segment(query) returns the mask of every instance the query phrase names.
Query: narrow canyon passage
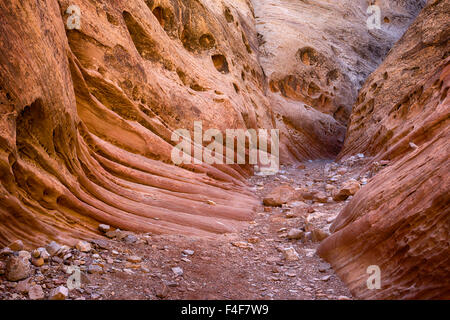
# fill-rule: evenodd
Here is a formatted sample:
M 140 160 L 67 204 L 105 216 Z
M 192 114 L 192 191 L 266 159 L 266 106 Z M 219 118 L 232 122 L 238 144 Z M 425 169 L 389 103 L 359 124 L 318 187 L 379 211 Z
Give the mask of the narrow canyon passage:
M 306 163 L 306 169 L 297 169 L 298 160 L 335 157 L 342 144 L 349 112 L 342 109 L 341 105 L 351 106 L 351 100 L 335 102 L 311 79 L 300 74 L 296 76 L 307 81 L 305 94 L 294 86 L 291 95 L 287 94 L 292 81 L 277 80 L 272 70 L 289 71 L 266 59 L 264 52 L 273 52 L 269 56 L 284 60 L 287 68 L 305 67 L 297 51 L 308 46 L 291 40 L 302 24 L 295 24 L 284 40 L 293 44 L 274 48 L 276 37 L 261 30 L 269 49 L 263 46 L 262 69 L 255 53 L 260 49 L 252 23 L 245 20 L 252 15 L 247 7 L 235 7 L 231 13 L 236 24 L 228 22 L 229 29 L 219 30 L 214 15 L 189 2 L 189 10 L 194 10 L 192 30 L 179 39 L 174 38 L 176 23 L 166 25 L 165 18 L 177 12 L 165 3 L 164 9 L 156 3 L 98 9 L 99 17 L 88 7 L 83 8 L 86 30 L 57 30 L 61 37 L 67 36 L 67 45 L 59 44 L 68 54 L 68 65 L 55 67 L 64 69 L 66 78 L 59 82 L 73 86 L 74 95 L 61 89 L 70 101 L 69 120 L 76 119 L 77 128 L 71 133 L 58 124 L 51 133 L 42 128 L 33 133 L 33 120 L 48 117 L 45 100 L 28 97 L 24 101 L 33 101 L 20 114 L 17 124 L 18 153 L 7 158 L 14 168 L 10 179 L 20 181 L 21 199 L 31 197 L 32 220 L 26 222 L 20 238 L 36 246 L 44 243 L 49 234 L 59 245 L 102 237 L 97 230 L 98 223 L 104 222 L 126 231 L 115 231 L 108 235 L 116 240 L 92 240 L 92 251 L 61 247 L 42 266 L 39 259 L 34 260 L 35 273 L 24 282 L 40 284 L 47 297 L 60 285 L 66 285 L 68 264 L 78 265 L 83 275 L 81 289 L 70 291 L 70 298 L 101 299 L 215 298 L 254 299 L 347 299 L 352 295 L 328 265 L 314 253 L 344 202 L 323 203 L 333 190 L 326 190 L 325 162 Z M 282 161 L 296 164 L 285 168 L 275 177 L 246 179 L 250 173 L 236 166 L 171 167 L 168 155 L 170 131 L 183 126 L 190 128 L 193 120 L 202 120 L 223 129 L 236 126 L 270 128 L 274 123 L 283 131 Z M 266 194 L 283 183 L 289 183 L 295 193 L 302 194 L 294 188 L 309 188 L 307 198 L 293 199 L 264 210 L 261 204 Z M 0 287 L 2 298 L 15 299 L 27 294 L 27 284 L 8 281 L 8 277 L 2 276 Z M 274 22 L 297 17 L 300 11 L 282 3 L 283 16 L 273 16 L 263 8 L 264 18 Z M 3 242 L 17 236 L 12 232 L 18 227 L 5 217 L 1 237 Z M 70 169 L 58 171 L 52 157 L 59 157 L 61 152 L 80 156 L 63 158 L 61 163 Z M 265 97 L 264 71 L 273 85 Z M 165 56 L 155 48 L 154 41 L 173 54 Z M 334 69 L 329 64 L 318 68 L 320 75 Z M 211 30 L 193 22 L 209 19 Z M 353 89 L 340 92 L 340 97 L 356 96 Z M 220 40 L 225 44 L 213 49 L 208 43 Z M 56 181 L 45 179 L 48 166 Z M 79 145 L 73 151 L 67 141 L 78 141 Z M 29 172 L 29 164 L 38 168 L 39 172 Z M 183 254 L 182 250 L 194 250 L 194 255 Z M 46 67 L 40 70 L 45 77 L 49 73 Z M 304 43 L 312 45 L 311 39 L 303 38 Z M 284 30 L 279 24 L 275 29 L 276 33 Z M 97 32 L 107 26 L 110 32 Z M 273 104 L 275 117 L 269 116 Z M 209 237 L 195 239 L 195 234 Z
M 331 299 L 437 299 L 450 297 L 450 178 L 450 125 L 448 92 L 450 85 L 450 0 L 339 0 L 94 0 L 43 0 L 32 2 L 12 0 L 0 4 L 0 299 Z M 279 131 L 279 144 L 271 142 L 270 151 L 279 150 L 280 169 L 274 176 L 263 176 L 264 166 L 254 163 L 210 163 L 201 157 L 211 139 L 195 138 L 198 125 L 204 130 Z M 382 271 L 383 287 L 369 291 L 367 266 L 376 266 Z M 174 161 L 181 130 L 188 137 L 185 162 Z M 223 152 L 218 157 L 229 160 L 223 149 L 238 150 L 215 136 Z M 82 278 L 75 289 L 69 281 L 75 269 Z M 378 13 L 378 26 L 374 29 L 368 22 L 372 11 Z M 243 137 L 242 153 L 251 152 Z
M 93 240 L 88 252 L 71 250 L 59 256 L 71 254 L 70 259 L 82 270 L 81 288 L 70 291 L 70 299 L 276 299 L 351 299 L 351 294 L 328 263 L 319 258 L 315 253 L 320 242 L 328 234 L 330 225 L 348 200 L 331 201 L 327 198 L 344 183 L 352 179 L 366 184 L 369 174 L 360 171 L 363 166 L 369 163 L 371 159 L 355 157 L 339 165 L 331 161 L 312 161 L 300 166 L 283 166 L 276 176 L 254 176 L 248 181 L 260 199 L 270 205 L 259 207 L 255 218 L 242 231 L 211 238 L 186 236 L 143 234 L 120 231 L 106 233 L 112 240 Z M 27 282 L 37 282 L 49 291 L 61 284 L 65 285 L 68 278 L 66 260 L 54 258 Z M 24 285 L 4 281 L 0 278 L 0 299 L 15 299 L 21 296 Z M 290 196 L 287 191 L 270 196 L 272 191 L 287 186 L 292 190 Z

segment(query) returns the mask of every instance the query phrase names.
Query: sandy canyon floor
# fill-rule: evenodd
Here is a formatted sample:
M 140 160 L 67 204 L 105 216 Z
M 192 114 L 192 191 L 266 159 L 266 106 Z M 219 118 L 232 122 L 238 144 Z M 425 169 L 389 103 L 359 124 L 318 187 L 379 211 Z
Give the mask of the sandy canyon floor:
M 38 286 L 42 289 L 36 298 L 52 298 L 52 291 L 59 286 L 66 286 L 69 276 L 68 266 L 78 266 L 81 271 L 81 287 L 70 291 L 67 298 L 92 300 L 105 299 L 336 299 L 347 300 L 353 297 L 329 265 L 314 253 L 320 242 L 307 231 L 319 230 L 326 234 L 330 225 L 348 200 L 336 202 L 329 197 L 318 201 L 318 194 L 328 196 L 334 187 L 339 188 L 341 184 L 353 178 L 365 184 L 369 175 L 362 173 L 369 159 L 353 157 L 353 161 L 339 164 L 329 161 L 311 161 L 299 166 L 282 167 L 278 174 L 271 176 L 254 176 L 248 181 L 261 200 L 261 206 L 247 228 L 236 233 L 221 235 L 214 239 L 167 235 L 135 234 L 124 231 L 112 232 L 108 234 L 112 239 L 93 240 L 87 253 L 74 248 L 66 248 L 48 259 L 42 266 L 32 266 L 31 276 L 25 280 L 13 282 L 8 281 L 5 274 L 0 276 L 0 299 L 32 299 Z M 287 185 L 316 195 L 312 200 L 292 201 L 280 207 L 263 206 L 263 199 L 270 191 L 282 185 Z M 9 251 L 3 249 L 1 260 L 4 266 Z

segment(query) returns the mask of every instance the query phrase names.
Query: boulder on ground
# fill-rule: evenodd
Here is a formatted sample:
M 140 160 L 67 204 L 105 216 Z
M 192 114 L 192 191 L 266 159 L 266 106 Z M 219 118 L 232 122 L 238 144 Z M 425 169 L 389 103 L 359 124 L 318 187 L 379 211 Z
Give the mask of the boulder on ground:
M 263 200 L 264 205 L 269 206 L 282 206 L 282 205 L 287 203 L 295 198 L 295 189 L 288 185 L 283 185 L 275 188 L 267 195 L 266 196 Z
M 29 277 L 31 272 L 30 263 L 28 260 L 20 257 L 12 256 L 8 261 L 6 267 L 6 276 L 7 280 L 12 281 L 17 281 L 25 279 Z
M 342 201 L 346 200 L 349 196 L 353 196 L 361 187 L 360 183 L 357 181 L 353 179 L 346 181 L 340 189 L 334 194 L 333 199 L 336 201 Z

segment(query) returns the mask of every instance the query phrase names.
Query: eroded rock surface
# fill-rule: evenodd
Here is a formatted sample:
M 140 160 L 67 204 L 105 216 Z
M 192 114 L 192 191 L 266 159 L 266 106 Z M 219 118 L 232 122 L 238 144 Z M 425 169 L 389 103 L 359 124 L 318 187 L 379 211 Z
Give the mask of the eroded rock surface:
M 448 92 L 450 84 L 449 31 L 450 1 L 429 1 L 427 6 L 401 40 L 397 43 L 381 66 L 371 75 L 362 89 L 352 114 L 345 146 L 340 157 L 345 159 L 352 154 L 359 152 L 374 156 L 374 162 L 390 160 L 390 165 L 383 169 L 360 190 L 343 210 L 331 227 L 333 234 L 320 245 L 319 254 L 332 264 L 334 268 L 356 297 L 376 299 L 448 299 L 450 295 L 450 215 L 449 144 L 450 132 L 449 127 L 450 103 Z M 381 273 L 381 289 L 369 290 L 366 283 L 369 276 L 366 269 L 372 265 L 379 266 Z
M 381 63 L 391 47 L 401 36 L 423 6 L 426 1 L 368 1 L 364 0 L 324 1 L 254 0 L 258 37 L 261 47 L 261 62 L 268 80 L 277 120 L 287 126 L 290 137 L 301 136 L 293 141 L 298 149 L 316 158 L 324 153 L 331 157 L 339 152 L 345 137 L 345 128 L 351 112 L 351 108 L 358 95 L 358 91 L 369 75 Z M 380 10 L 380 29 L 367 27 L 367 8 L 375 3 Z M 306 131 L 308 135 L 304 137 Z
M 449 298 L 449 272 L 449 101 L 447 95 L 450 82 L 448 0 L 431 1 L 387 57 L 381 66 L 372 74 L 421 9 L 426 1 L 291 1 L 287 0 L 237 1 L 157 0 L 77 1 L 81 11 L 80 29 L 67 28 L 69 0 L 46 0 L 31 2 L 13 0 L 0 3 L 0 244 L 6 245 L 20 238 L 26 247 L 51 243 L 30 253 L 13 246 L 27 270 L 10 280 L 15 281 L 28 277 L 28 271 L 46 267 L 47 262 L 55 266 L 75 259 L 68 246 L 103 235 L 132 248 L 149 244 L 133 234 L 175 234 L 180 237 L 234 233 L 220 253 L 225 260 L 231 247 L 236 257 L 224 274 L 229 279 L 244 267 L 257 275 L 255 260 L 268 258 L 264 271 L 283 275 L 270 277 L 260 273 L 263 294 L 255 290 L 245 297 L 313 297 L 311 282 L 329 283 L 332 274 L 294 283 L 299 263 L 309 276 L 324 269 L 313 252 L 320 241 L 319 254 L 330 262 L 356 298 Z M 289 182 L 288 193 L 274 192 L 268 207 L 258 214 L 259 231 L 242 230 L 255 216 L 255 211 L 270 191 L 249 187 L 246 180 L 252 173 L 251 166 L 194 164 L 174 165 L 171 158 L 173 131 L 181 128 L 193 131 L 194 121 L 202 121 L 205 129 L 280 129 L 282 163 L 293 164 L 288 171 L 255 183 L 275 182 L 272 191 Z M 349 119 L 349 131 L 340 157 L 347 165 L 296 165 L 297 160 L 335 157 L 341 148 Z M 366 9 L 375 3 L 382 9 L 382 29 L 368 30 Z M 366 284 L 368 265 L 377 265 L 381 268 L 382 290 L 368 290 Z M 336 287 L 314 292 L 314 298 L 340 298 L 334 293 L 348 294 L 336 277 L 332 278 Z M 69 298 L 63 282 L 45 288 L 47 297 Z M 119 276 L 132 276 L 141 256 L 129 256 Z M 89 252 L 96 261 L 104 262 L 88 242 L 81 242 L 82 260 Z M 188 267 L 160 262 L 179 276 L 191 273 Z M 82 270 L 95 277 L 103 273 L 103 267 L 92 262 Z M 165 282 L 155 297 L 168 297 L 170 284 Z M 288 248 L 291 261 L 285 269 L 279 258 Z M 197 298 L 187 285 L 177 297 Z M 0 274 L 11 274 L 12 266 L 0 261 Z M 43 298 L 42 286 L 30 292 L 31 299 Z M 272 230 L 266 230 L 263 219 L 270 217 L 274 209 Z M 200 266 L 212 266 L 213 248 Z M 116 272 L 113 258 L 105 255 L 107 266 Z M 371 162 L 365 169 L 357 168 L 367 155 Z M 229 293 L 227 288 L 219 297 L 235 297 L 239 290 Z M 271 282 L 285 281 L 282 293 Z M 285 238 L 299 244 L 277 246 Z M 342 196 L 337 203 L 331 198 L 344 189 Z M 201 284 L 202 269 L 193 266 Z M 160 243 L 174 241 L 170 236 L 163 236 Z M 190 263 L 191 259 L 184 255 L 179 262 Z M 222 274 L 222 270 L 212 268 L 210 274 Z M 248 258 L 241 251 L 258 253 Z M 356 179 L 353 189 L 345 184 Z M 335 215 L 349 202 L 335 221 Z M 101 295 L 88 293 L 93 300 Z M 244 275 L 251 284 L 253 276 Z M 112 299 L 115 290 L 105 296 Z M 145 265 L 140 272 L 149 273 Z
M 243 182 L 251 169 L 237 166 L 186 165 L 178 168 L 171 163 L 172 131 L 181 127 L 193 131 L 193 121 L 203 121 L 206 126 L 224 131 L 229 128 L 273 128 L 270 105 L 263 93 L 264 77 L 256 55 L 256 35 L 251 8 L 246 2 L 239 2 L 231 7 L 228 2 L 170 1 L 78 1 L 81 12 L 81 30 L 69 29 L 66 24 L 71 15 L 65 12 L 72 3 L 68 1 L 45 0 L 34 3 L 11 1 L 0 4 L 1 53 L 0 58 L 1 85 L 0 186 L 0 242 L 6 244 L 12 239 L 20 238 L 29 243 L 41 243 L 48 237 L 65 242 L 97 235 L 98 221 L 127 230 L 161 233 L 179 233 L 204 235 L 234 231 L 252 216 L 256 201 Z M 285 152 L 287 159 L 296 159 Z
M 362 75 L 352 83 L 345 72 L 366 56 L 351 53 L 354 49 L 340 48 L 352 61 L 338 67 L 339 61 L 329 60 L 331 51 L 323 52 L 329 31 L 313 29 L 305 33 L 302 45 L 295 43 L 285 50 L 266 34 L 269 45 L 258 40 L 254 10 L 251 1 L 148 0 L 144 1 L 79 1 L 80 28 L 69 27 L 74 12 L 66 11 L 72 3 L 66 0 L 47 0 L 36 3 L 7 2 L 1 4 L 1 123 L 0 158 L 1 174 L 0 211 L 1 227 L 0 242 L 6 244 L 17 237 L 28 243 L 41 243 L 49 237 L 65 242 L 98 235 L 97 224 L 103 223 L 126 230 L 161 233 L 210 234 L 235 231 L 253 215 L 256 200 L 243 181 L 253 171 L 247 166 L 223 165 L 172 165 L 173 131 L 181 128 L 193 131 L 194 121 L 203 121 L 204 129 L 215 128 L 223 132 L 230 128 L 277 128 L 281 130 L 280 157 L 285 164 L 299 159 L 331 157 L 339 151 L 345 129 L 345 116 L 356 89 L 350 87 L 367 76 L 406 26 L 420 5 L 405 8 L 401 3 L 389 9 L 403 18 L 379 32 L 388 37 L 376 48 L 377 54 L 366 61 L 369 66 L 356 69 Z M 328 84 L 324 87 L 321 81 L 310 79 L 306 95 L 295 89 L 284 98 L 267 91 L 268 80 L 271 88 L 289 88 L 282 83 L 293 67 L 297 78 L 310 71 L 321 77 L 326 71 Z M 281 2 L 279 7 L 294 13 L 303 8 L 313 16 L 324 13 L 314 24 L 319 25 L 333 12 L 342 14 L 341 6 L 305 3 L 295 8 L 288 2 Z M 356 30 L 366 21 L 361 12 L 367 7 L 361 1 L 356 15 L 363 20 L 351 26 Z M 293 33 L 289 31 L 283 41 L 290 44 Z M 337 93 L 330 89 L 333 81 L 339 82 Z M 303 26 L 294 23 L 293 30 L 304 32 Z M 269 59 L 273 55 L 286 62 L 281 64 Z M 267 3 L 256 4 L 256 12 L 261 11 Z M 286 97 L 308 104 L 300 107 Z M 291 63 L 286 54 L 301 60 Z M 260 46 L 271 55 L 260 55 Z M 365 54 L 373 48 L 365 42 Z M 306 45 L 323 47 L 309 50 Z

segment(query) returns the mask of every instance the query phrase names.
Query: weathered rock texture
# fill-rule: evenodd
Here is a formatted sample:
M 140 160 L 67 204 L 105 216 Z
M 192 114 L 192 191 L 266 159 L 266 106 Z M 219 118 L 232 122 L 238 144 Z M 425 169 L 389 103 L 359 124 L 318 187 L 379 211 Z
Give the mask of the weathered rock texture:
M 390 160 L 392 165 L 382 171 L 357 193 L 332 225 L 333 234 L 320 245 L 319 254 L 331 263 L 356 297 L 375 299 L 450 299 L 450 181 L 449 177 L 450 133 L 449 127 L 450 103 L 448 92 L 450 85 L 450 1 L 430 1 L 414 23 L 393 49 L 381 66 L 368 79 L 362 89 L 354 107 L 344 148 L 340 157 L 345 158 L 352 154 L 360 152 L 373 156 L 375 160 Z M 381 290 L 368 290 L 366 283 L 369 276 L 365 271 L 369 265 L 378 265 L 381 270 Z
M 324 153 L 331 157 L 338 153 L 344 141 L 346 125 L 359 89 L 369 75 L 382 61 L 392 46 L 401 36 L 423 6 L 425 1 L 387 1 L 345 0 L 341 1 L 319 0 L 294 1 L 290 0 L 254 0 L 258 36 L 261 46 L 261 63 L 264 68 L 268 80 L 277 120 L 288 128 L 289 136 L 294 138 L 293 143 L 298 149 L 314 158 Z M 375 3 L 381 10 L 381 29 L 368 29 L 367 22 L 369 15 L 366 8 Z M 307 139 L 309 134 L 312 139 Z
M 236 230 L 252 218 L 257 201 L 244 181 L 252 171 L 248 166 L 222 165 L 175 165 L 171 162 L 172 132 L 180 127 L 193 131 L 193 121 L 203 121 L 204 129 L 255 128 L 279 128 L 282 134 L 280 155 L 285 163 L 301 159 L 332 157 L 339 152 L 352 105 L 363 82 L 383 59 L 423 5 L 424 1 L 375 1 L 381 8 L 383 16 L 382 29 L 369 31 L 366 26 L 368 1 L 254 1 L 256 16 L 249 0 L 157 0 L 75 1 L 81 8 L 81 30 L 68 30 L 66 9 L 74 2 L 66 0 L 12 1 L 0 2 L 0 244 L 5 245 L 19 238 L 28 246 L 47 242 L 49 238 L 64 243 L 100 236 L 97 225 L 103 223 L 122 229 L 143 232 L 212 235 Z M 341 157 L 361 151 L 395 163 L 356 194 L 334 225 L 334 234 L 323 243 L 320 253 L 332 263 L 358 298 L 431 298 L 448 297 L 448 230 L 448 82 L 448 1 L 430 1 L 425 12 L 391 53 L 382 67 L 369 78 L 362 90 L 350 121 L 350 131 Z M 365 266 L 378 263 L 382 271 L 382 291 L 368 291 L 365 286 Z
M 5 244 L 17 238 L 23 239 L 28 243 L 41 243 L 49 237 L 64 242 L 96 235 L 98 223 L 106 223 L 122 229 L 159 233 L 170 232 L 204 235 L 234 231 L 245 220 L 251 219 L 256 201 L 243 182 L 250 172 L 249 168 L 234 166 L 187 165 L 177 168 L 171 161 L 171 132 L 182 127 L 193 131 L 193 120 L 203 121 L 205 126 L 224 130 L 228 128 L 273 128 L 270 106 L 263 93 L 264 77 L 256 55 L 256 40 L 252 12 L 246 1 L 238 1 L 232 7 L 222 1 L 76 1 L 81 10 L 81 30 L 68 30 L 65 24 L 70 15 L 64 12 L 73 1 L 44 0 L 36 2 L 9 1 L 0 3 L 0 102 L 0 243 Z M 217 205 L 207 204 L 208 199 Z
M 364 54 L 376 50 L 375 58 L 370 58 L 357 81 L 340 80 L 362 55 L 349 55 L 352 62 L 339 67 L 336 61 L 328 61 L 322 47 L 301 54 L 297 51 L 310 42 L 319 45 L 314 30 L 308 31 L 301 45 L 294 45 L 294 52 L 286 51 L 306 66 L 297 78 L 312 70 L 314 64 L 318 64 L 317 75 L 327 72 L 329 79 L 326 88 L 321 81 L 309 79 L 309 94 L 305 95 L 294 88 L 289 96 L 313 106 L 300 106 L 276 95 L 267 94 L 267 79 L 259 61 L 259 44 L 251 1 L 146 0 L 92 1 L 47 0 L 36 2 L 22 2 L 15 0 L 0 3 L 0 90 L 0 183 L 0 243 L 5 244 L 19 237 L 29 243 L 41 243 L 49 237 L 62 242 L 93 236 L 99 223 L 106 223 L 114 227 L 139 231 L 209 234 L 233 231 L 252 216 L 256 201 L 243 181 L 252 170 L 248 166 L 210 165 L 173 166 L 170 156 L 174 143 L 171 139 L 172 131 L 183 128 L 193 131 L 193 121 L 203 121 L 204 129 L 217 128 L 223 132 L 230 128 L 277 128 L 281 130 L 280 156 L 285 163 L 301 159 L 330 157 L 338 153 L 343 135 L 346 115 L 337 109 L 344 104 L 346 111 L 356 90 L 349 87 L 362 80 L 382 57 L 412 16 L 409 12 L 379 48 L 364 44 Z M 263 63 L 270 73 L 271 86 L 284 91 L 283 78 L 290 73 L 284 66 L 298 64 L 287 60 L 285 64 Z M 67 24 L 73 14 L 65 12 L 72 3 L 81 8 L 81 30 L 70 29 Z M 309 5 L 312 15 L 323 13 L 325 18 L 340 7 L 323 8 L 323 2 Z M 279 46 L 272 54 L 284 60 L 290 57 L 278 55 L 284 50 Z M 339 82 L 339 93 L 330 91 L 333 81 Z M 368 6 L 362 2 L 357 15 Z M 356 30 L 366 20 L 361 16 L 363 21 L 353 26 Z M 290 4 L 282 2 L 286 10 L 291 10 Z M 275 79 L 274 69 L 283 77 Z M 292 32 L 285 40 L 292 41 Z M 307 56 L 309 64 L 301 60 Z

